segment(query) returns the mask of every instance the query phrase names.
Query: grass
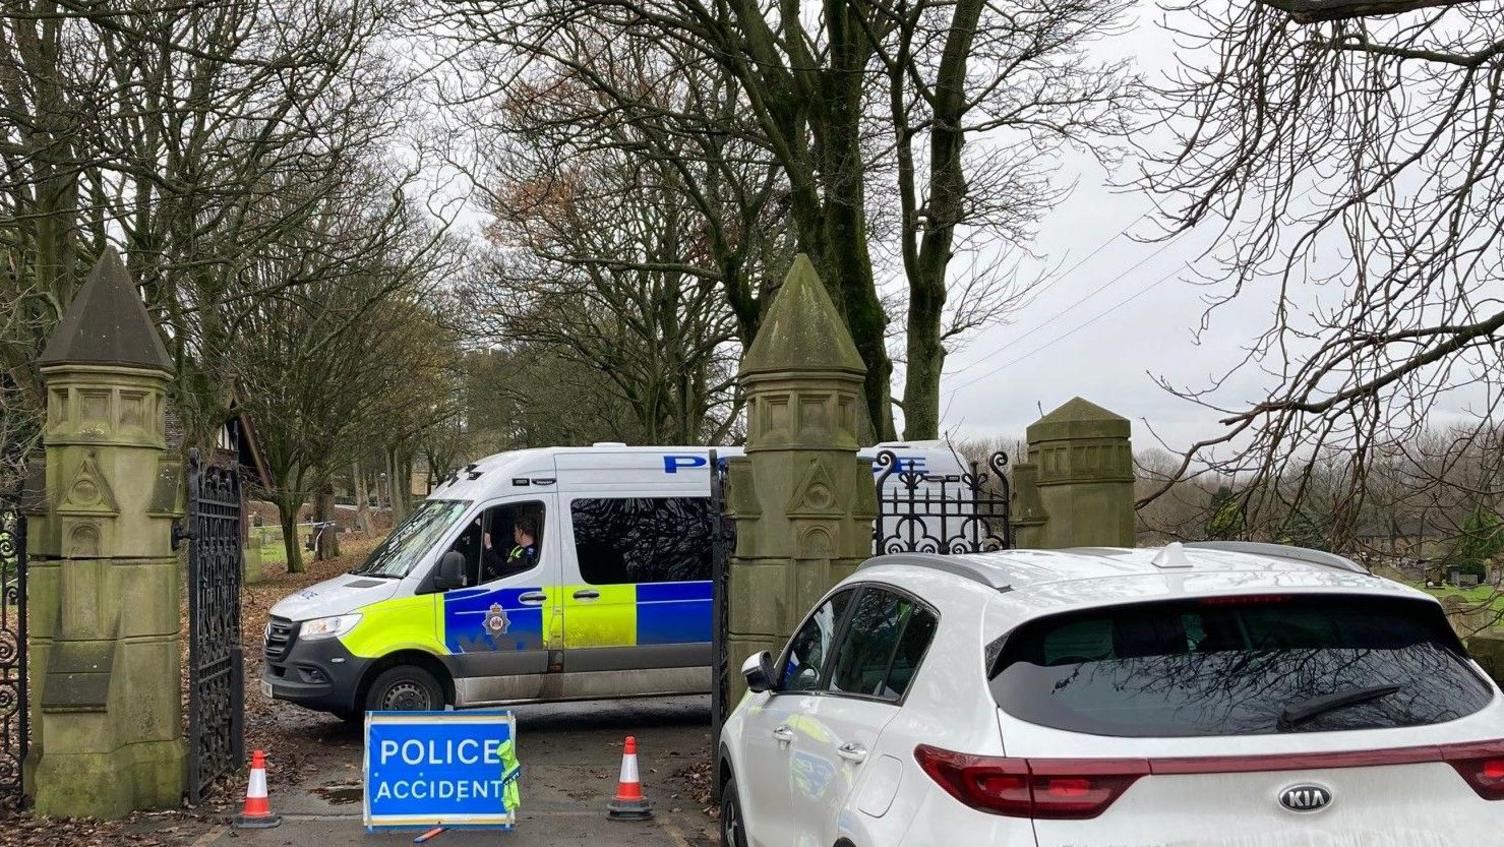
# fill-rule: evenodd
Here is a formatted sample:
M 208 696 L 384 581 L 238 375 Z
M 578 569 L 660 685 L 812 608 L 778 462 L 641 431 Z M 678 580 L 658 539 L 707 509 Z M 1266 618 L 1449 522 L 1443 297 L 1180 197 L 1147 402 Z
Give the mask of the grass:
M 1460 597 L 1464 602 L 1481 606 L 1491 603 L 1494 608 L 1504 609 L 1504 592 L 1491 585 L 1481 585 L 1469 588 L 1462 588 L 1447 586 L 1428 588 L 1421 584 L 1411 584 L 1439 598 L 1454 596 Z
M 1504 621 L 1504 591 L 1492 585 L 1482 585 L 1470 588 L 1461 588 L 1450 586 L 1428 588 L 1422 584 L 1410 583 L 1414 586 L 1438 598 L 1457 597 L 1464 603 L 1466 612 L 1485 612 L 1493 621 Z
M 276 565 L 285 569 L 287 558 L 285 547 L 280 538 L 275 541 L 261 546 L 261 561 L 264 567 Z

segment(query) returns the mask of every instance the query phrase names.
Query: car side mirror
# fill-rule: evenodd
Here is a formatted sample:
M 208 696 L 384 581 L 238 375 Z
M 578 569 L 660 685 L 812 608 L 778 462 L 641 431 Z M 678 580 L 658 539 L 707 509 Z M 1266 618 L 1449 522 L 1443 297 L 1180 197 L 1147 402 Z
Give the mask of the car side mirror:
M 741 670 L 750 691 L 758 693 L 764 692 L 772 689 L 774 677 L 773 660 L 769 652 L 764 651 L 749 657 L 744 663 Z
M 433 582 L 436 590 L 445 591 L 455 588 L 463 587 L 466 561 L 464 555 L 456 551 L 450 551 L 441 557 Z

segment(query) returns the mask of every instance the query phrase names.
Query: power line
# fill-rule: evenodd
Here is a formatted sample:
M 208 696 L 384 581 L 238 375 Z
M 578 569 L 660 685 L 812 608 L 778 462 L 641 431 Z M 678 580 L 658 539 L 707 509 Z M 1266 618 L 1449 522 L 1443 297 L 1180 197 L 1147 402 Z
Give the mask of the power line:
M 1181 239 L 1190 230 L 1183 230 L 1172 238 L 1164 242 L 1155 250 L 1125 270 L 1095 288 L 1040 323 L 1032 329 L 1014 338 L 992 351 L 991 356 L 1008 349 L 1045 328 L 1058 319 L 1124 278 L 1164 252 Z M 956 376 L 986 361 L 986 359 L 979 359 L 947 375 Z M 1090 255 L 1098 253 L 1113 241 L 1127 232 L 1127 229 L 1106 242 Z M 1084 259 L 1071 269 L 1072 271 L 1084 263 Z
M 1017 365 L 1094 324 L 1178 275 L 1182 270 L 1190 268 L 1190 263 L 1186 262 L 1174 270 L 1119 302 L 1087 321 L 1080 324 L 1022 355 L 996 367 L 954 388 L 949 391 L 946 406 L 940 417 L 944 419 L 956 393 L 999 372 Z

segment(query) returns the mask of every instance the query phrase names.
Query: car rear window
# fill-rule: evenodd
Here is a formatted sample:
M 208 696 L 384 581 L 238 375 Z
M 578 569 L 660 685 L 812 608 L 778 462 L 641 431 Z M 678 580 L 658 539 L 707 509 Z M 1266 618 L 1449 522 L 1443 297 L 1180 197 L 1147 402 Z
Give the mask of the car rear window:
M 1027 722 L 1083 733 L 1136 737 L 1182 737 L 1392 728 L 1442 723 L 1476 712 L 1492 700 L 1492 689 L 1470 669 L 1462 646 L 1437 605 L 1425 601 L 1333 595 L 1235 597 L 1119 605 L 1048 617 L 1029 622 L 990 645 L 989 687 L 1002 710 Z

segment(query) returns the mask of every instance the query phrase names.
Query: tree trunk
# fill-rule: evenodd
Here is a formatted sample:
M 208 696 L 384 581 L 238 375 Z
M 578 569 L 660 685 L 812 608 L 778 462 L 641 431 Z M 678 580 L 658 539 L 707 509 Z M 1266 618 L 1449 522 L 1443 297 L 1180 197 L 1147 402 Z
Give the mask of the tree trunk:
M 401 451 L 399 465 L 400 485 L 398 489 L 402 503 L 402 511 L 404 518 L 411 511 L 413 503 L 412 493 L 413 459 L 411 451 Z
M 392 523 L 394 527 L 406 517 L 407 512 L 406 501 L 403 495 L 405 487 L 402 483 L 401 476 L 402 465 L 398 447 L 387 447 L 385 451 L 385 460 L 387 471 L 387 495 Z
M 957 3 L 938 70 L 933 106 L 934 118 L 930 134 L 930 198 L 925 205 L 927 221 L 922 227 L 916 219 L 905 223 L 921 232 L 917 261 L 906 264 L 910 293 L 906 330 L 907 360 L 904 394 L 905 438 L 911 440 L 939 438 L 940 383 L 945 357 L 942 336 L 948 266 L 952 256 L 955 226 L 963 218 L 968 188 L 963 167 L 964 121 L 968 107 L 965 93 L 967 61 L 983 4 L 982 0 L 963 0 Z
M 816 235 L 818 247 L 817 265 L 866 366 L 865 395 L 872 432 L 864 441 L 882 441 L 896 439 L 891 399 L 891 364 L 886 347 L 887 317 L 878 296 L 873 277 L 865 216 L 865 154 L 863 148 L 863 87 L 867 84 L 861 71 L 871 56 L 871 45 L 854 9 L 841 2 L 826 7 L 830 40 L 831 68 L 821 81 L 824 104 L 813 116 L 822 197 L 818 222 L 806 222 L 805 233 Z
M 279 496 L 276 500 L 287 560 L 286 573 L 304 573 L 305 569 L 301 555 L 302 551 L 297 535 L 297 525 L 298 513 L 301 507 L 301 502 L 288 503 L 285 497 Z
M 876 293 L 866 242 L 864 213 L 860 210 L 860 188 L 856 198 L 848 202 L 822 204 L 819 220 L 809 222 L 804 241 L 827 289 L 838 308 L 867 369 L 864 387 L 869 430 L 859 435 L 865 444 L 896 439 L 890 389 L 892 365 L 887 353 L 885 336 L 887 319 Z
M 352 464 L 352 483 L 356 512 L 354 530 L 367 535 L 371 534 L 371 520 L 366 486 L 367 482 L 363 472 L 361 462 L 357 460 Z
M 320 488 L 314 499 L 314 522 L 319 523 L 334 523 L 334 498 L 332 482 L 326 481 Z M 319 540 L 314 553 L 316 560 L 320 561 L 336 558 L 340 555 L 337 523 L 328 527 L 318 536 Z
M 865 241 L 865 218 L 862 211 L 838 207 L 826 218 L 828 267 L 833 268 L 836 284 L 842 288 L 844 316 L 856 347 L 867 368 L 864 390 L 871 430 L 870 442 L 895 440 L 896 434 L 891 398 L 892 364 L 886 349 L 886 333 L 887 317 L 877 296 Z
M 940 382 L 946 353 L 940 339 L 939 307 L 928 305 L 916 308 L 916 301 L 921 299 L 921 291 L 911 288 L 906 348 L 907 354 L 903 400 L 904 422 L 904 438 L 911 441 L 935 439 L 939 437 L 940 395 Z M 934 319 L 915 320 L 917 312 L 935 311 Z

